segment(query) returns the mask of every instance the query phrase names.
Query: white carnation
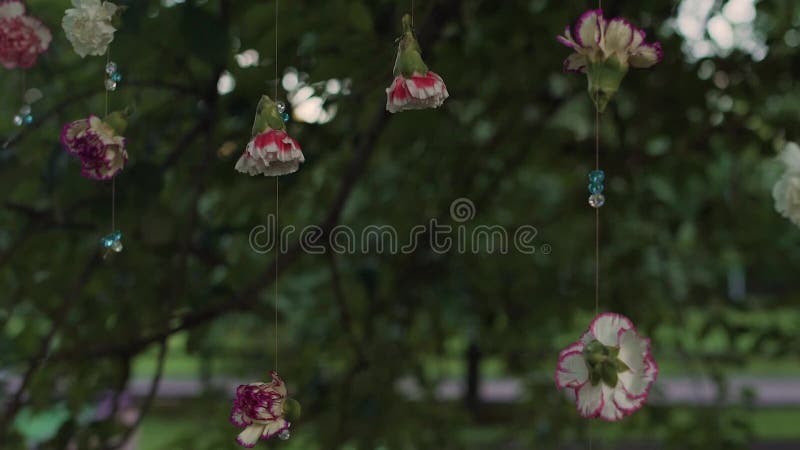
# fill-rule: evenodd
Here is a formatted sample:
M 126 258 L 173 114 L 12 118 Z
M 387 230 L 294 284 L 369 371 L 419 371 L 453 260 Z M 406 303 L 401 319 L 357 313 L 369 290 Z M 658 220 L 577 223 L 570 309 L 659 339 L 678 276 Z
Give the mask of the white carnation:
M 800 146 L 794 143 L 789 143 L 779 157 L 785 166 L 786 171 L 783 175 L 773 187 L 773 195 L 776 211 L 800 227 Z
M 118 8 L 114 3 L 98 0 L 72 0 L 73 8 L 66 10 L 62 23 L 64 30 L 76 53 L 82 57 L 89 55 L 102 55 L 106 53 L 109 45 L 113 40 L 116 29 L 112 24 L 112 19 Z

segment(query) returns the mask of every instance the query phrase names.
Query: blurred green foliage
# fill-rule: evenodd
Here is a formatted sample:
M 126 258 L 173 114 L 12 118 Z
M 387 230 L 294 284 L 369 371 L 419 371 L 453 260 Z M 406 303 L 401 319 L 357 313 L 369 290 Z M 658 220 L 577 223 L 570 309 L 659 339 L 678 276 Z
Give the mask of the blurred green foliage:
M 550 382 L 558 350 L 583 332 L 594 310 L 594 215 L 587 205 L 586 175 L 593 167 L 593 116 L 583 77 L 559 73 L 568 51 L 553 39 L 592 2 L 452 0 L 418 1 L 415 13 L 420 43 L 429 66 L 444 77 L 452 96 L 441 110 L 387 115 L 383 112 L 404 2 L 381 0 L 282 1 L 279 41 L 280 69 L 292 67 L 322 97 L 327 80 L 348 80 L 350 94 L 323 95 L 336 114 L 328 124 L 289 123 L 289 132 L 302 144 L 308 161 L 299 173 L 281 179 L 280 222 L 297 226 L 390 224 L 404 231 L 435 218 L 447 224 L 451 201 L 466 196 L 478 207 L 472 223 L 537 227 L 536 245 L 551 245 L 550 255 L 439 254 L 424 247 L 410 254 L 283 255 L 280 282 L 280 371 L 307 412 L 286 449 L 556 448 L 589 440 L 590 427 Z M 274 2 L 238 0 L 130 1 L 111 53 L 126 78 L 110 99 L 112 108 L 134 108 L 127 136 L 131 163 L 116 181 L 117 223 L 125 235 L 125 252 L 103 262 L 97 242 L 110 226 L 110 184 L 85 180 L 58 142 L 61 124 L 103 111 L 103 58 L 78 59 L 58 26 L 67 1 L 30 0 L 29 8 L 53 28 L 55 39 L 49 52 L 26 75 L 27 86 L 42 89 L 45 98 L 34 105 L 35 123 L 19 132 L 10 122 L 19 105 L 20 73 L 1 71 L 0 138 L 13 140 L 0 154 L 0 364 L 4 373 L 30 380 L 18 399 L 12 382 L 7 388 L 3 448 L 23 448 L 26 417 L 55 413 L 57 430 L 38 449 L 64 448 L 71 441 L 83 450 L 112 445 L 126 430 L 87 414 L 102 396 L 124 389 L 133 378 L 133 361 L 156 350 L 166 337 L 180 332 L 182 352 L 215 362 L 198 370 L 205 380 L 218 375 L 263 378 L 273 359 L 273 256 L 250 250 L 248 233 L 275 210 L 274 181 L 235 174 L 233 164 L 247 141 L 255 104 L 274 84 Z M 693 61 L 682 52 L 683 40 L 672 27 L 679 1 L 644 0 L 637 2 L 605 2 L 609 13 L 629 18 L 664 43 L 666 59 L 652 70 L 632 71 L 602 120 L 602 166 L 607 174 L 607 203 L 601 214 L 601 308 L 627 314 L 654 342 L 656 359 L 694 374 L 709 375 L 720 382 L 753 362 L 793 364 L 798 358 L 798 230 L 774 212 L 769 192 L 778 172 L 771 159 L 786 141 L 800 139 L 800 60 L 789 36 L 800 28 L 800 3 L 759 1 L 756 25 L 770 50 L 762 61 L 741 52 Z M 745 449 L 754 437 L 750 405 L 728 406 L 723 389 L 711 411 L 652 405 L 623 423 L 593 425 L 596 434 L 656 438 L 668 449 Z M 523 379 L 527 389 L 519 404 L 470 406 L 435 400 L 437 382 L 464 374 L 462 361 L 471 345 L 484 356 L 483 374 Z M 170 449 L 233 449 L 236 430 L 227 423 L 230 393 L 211 390 L 202 404 L 177 409 L 169 415 L 196 418 L 194 430 L 164 429 L 150 433 L 176 433 Z M 423 389 L 421 401 L 411 401 L 393 387 L 403 377 L 413 377 Z M 262 55 L 257 67 L 240 67 L 233 55 L 254 48 Z M 217 81 L 227 71 L 236 81 L 232 92 L 220 96 Z

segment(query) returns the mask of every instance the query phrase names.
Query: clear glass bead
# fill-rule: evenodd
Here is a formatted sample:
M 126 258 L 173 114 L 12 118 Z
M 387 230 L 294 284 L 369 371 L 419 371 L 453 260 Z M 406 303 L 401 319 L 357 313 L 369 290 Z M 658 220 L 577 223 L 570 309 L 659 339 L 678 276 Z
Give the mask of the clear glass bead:
M 13 119 L 13 123 L 17 126 L 22 126 L 24 122 L 24 120 L 23 116 L 19 115 L 15 115 Z
M 279 439 L 286 441 L 286 440 L 290 439 L 291 435 L 289 429 L 285 429 L 278 435 Z
M 31 106 L 27 104 L 26 104 L 22 106 L 19 111 L 19 114 L 23 116 L 28 115 L 31 113 Z
M 591 207 L 596 208 L 596 209 L 602 207 L 605 203 L 605 197 L 601 194 L 597 193 L 599 194 L 594 194 L 590 195 L 588 201 Z
M 107 91 L 115 91 L 117 88 L 117 82 L 109 78 L 105 82 L 105 87 Z
M 277 109 L 279 114 L 281 114 L 285 113 L 286 110 L 286 106 L 284 102 L 280 101 L 278 101 L 277 104 Z
M 121 241 L 114 241 L 114 242 L 111 247 L 111 248 L 114 252 L 118 253 L 122 252 L 123 248 L 123 243 L 122 245 Z
M 116 63 L 112 61 L 107 64 L 105 68 L 106 73 L 110 76 L 112 75 L 118 71 L 118 67 Z

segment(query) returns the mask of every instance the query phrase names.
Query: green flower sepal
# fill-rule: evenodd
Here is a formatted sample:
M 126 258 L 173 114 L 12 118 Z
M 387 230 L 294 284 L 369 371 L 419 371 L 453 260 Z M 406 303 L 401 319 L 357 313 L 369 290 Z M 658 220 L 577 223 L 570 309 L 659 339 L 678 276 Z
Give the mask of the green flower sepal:
M 583 351 L 589 374 L 589 379 L 593 386 L 597 385 L 601 382 L 612 388 L 616 387 L 618 382 L 618 374 L 630 370 L 628 366 L 618 358 L 619 352 L 619 348 L 605 346 L 600 342 L 595 340 L 586 345 Z
M 414 35 L 411 16 L 407 14 L 402 18 L 403 29 L 403 33 L 399 39 L 398 51 L 393 74 L 396 77 L 401 75 L 408 78 L 415 74 L 426 75 L 429 71 L 428 66 L 424 63 L 421 53 L 421 49 Z
M 613 56 L 603 61 L 589 62 L 586 69 L 588 80 L 588 91 L 599 112 L 603 112 L 618 90 L 629 69 L 629 65 L 617 57 Z
M 270 130 L 285 131 L 286 129 L 285 124 L 278 110 L 277 103 L 271 99 L 268 95 L 262 95 L 257 107 L 256 115 L 252 130 L 252 137 Z
M 285 399 L 283 406 L 283 413 L 286 420 L 290 422 L 294 422 L 300 419 L 302 411 L 302 407 L 298 401 L 292 398 Z

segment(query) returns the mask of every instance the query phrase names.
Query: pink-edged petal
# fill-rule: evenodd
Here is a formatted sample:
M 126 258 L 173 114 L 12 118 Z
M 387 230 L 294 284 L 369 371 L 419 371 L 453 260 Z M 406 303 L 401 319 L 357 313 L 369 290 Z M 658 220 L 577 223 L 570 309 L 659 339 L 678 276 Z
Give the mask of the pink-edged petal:
M 283 431 L 289 429 L 290 423 L 282 418 L 276 420 L 268 423 L 264 429 L 261 436 L 262 439 L 270 439 L 275 436 L 279 434 Z
M 615 18 L 610 20 L 605 28 L 603 43 L 603 49 L 607 54 L 616 53 L 622 54 L 627 52 L 630 47 L 634 37 L 634 27 L 626 20 L 622 18 Z
M 602 383 L 601 383 L 603 398 L 603 406 L 599 412 L 597 417 L 605 421 L 614 422 L 620 420 L 625 417 L 624 411 L 614 402 L 616 390 Z
M 622 315 L 614 313 L 602 313 L 595 318 L 592 322 L 589 329 L 594 338 L 604 345 L 613 347 L 617 347 L 620 333 L 620 330 L 627 330 L 633 328 L 633 324 L 631 320 Z
M 261 437 L 266 425 L 262 424 L 251 424 L 236 437 L 236 442 L 243 447 L 248 448 L 253 448 Z
M 16 17 L 24 15 L 26 10 L 24 3 L 20 0 L 7 0 L 5 1 L 0 1 L 0 18 L 9 18 Z
M 637 50 L 645 41 L 646 36 L 646 32 L 644 30 L 634 27 L 632 40 L 630 44 L 630 49 L 633 51 Z
M 575 41 L 572 36 L 569 25 L 565 29 L 563 36 L 557 36 L 556 38 L 561 44 L 574 50 L 580 49 L 580 46 Z
M 603 384 L 593 385 L 590 383 L 586 383 L 576 390 L 576 405 L 581 415 L 585 418 L 596 418 L 604 407 Z
M 624 416 L 628 416 L 639 410 L 644 405 L 644 398 L 630 398 L 625 391 L 619 386 L 614 389 L 613 401 L 618 409 L 622 412 Z
M 563 67 L 564 72 L 585 73 L 588 62 L 587 58 L 583 55 L 578 53 L 573 53 L 564 60 Z
M 242 410 L 236 402 L 234 403 L 229 420 L 233 425 L 241 428 L 245 428 L 253 422 L 246 417 Z
M 639 46 L 630 56 L 629 63 L 632 67 L 641 68 L 649 68 L 660 62 L 663 58 L 663 51 L 660 43 L 657 42 L 653 44 L 644 44 Z
M 579 19 L 576 25 L 575 32 L 575 40 L 581 47 L 588 48 L 598 48 L 598 44 L 601 36 L 599 19 L 601 18 L 603 13 L 601 9 L 599 9 L 586 11 Z
M 645 368 L 645 359 L 649 354 L 650 340 L 639 336 L 635 329 L 623 329 L 619 330 L 619 353 L 618 358 L 628 366 L 633 372 L 643 372 Z
M 649 395 L 649 391 L 656 379 L 658 372 L 658 368 L 655 362 L 652 358 L 647 358 L 643 370 L 636 372 L 632 370 L 625 371 L 618 374 L 618 381 L 629 397 L 633 399 L 641 398 L 645 398 Z
M 579 351 L 574 344 L 560 353 L 555 376 L 556 385 L 559 390 L 565 387 L 576 388 L 588 382 L 588 370 L 581 348 Z

